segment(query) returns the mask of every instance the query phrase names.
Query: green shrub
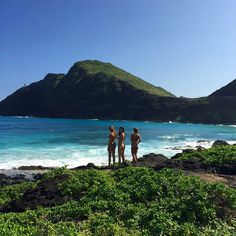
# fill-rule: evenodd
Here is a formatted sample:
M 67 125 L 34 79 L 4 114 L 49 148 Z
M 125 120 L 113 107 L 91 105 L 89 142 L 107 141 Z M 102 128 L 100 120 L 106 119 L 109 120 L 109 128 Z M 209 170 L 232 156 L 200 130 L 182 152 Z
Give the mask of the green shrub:
M 236 146 L 232 145 L 234 146 L 218 146 L 207 149 L 200 151 L 196 151 L 198 150 L 188 153 L 182 153 L 178 160 L 182 160 L 197 159 L 195 158 L 200 159 L 200 161 L 206 164 L 216 165 L 223 164 L 236 164 Z
M 196 177 L 186 176 L 183 172 L 168 169 L 157 172 L 152 169 L 137 167 L 128 167 L 113 171 L 89 170 L 72 171 L 62 168 L 47 174 L 44 179 L 52 178 L 58 175 L 68 174 L 68 178 L 58 185 L 62 193 L 69 196 L 74 199 L 62 205 L 46 208 L 39 207 L 37 210 L 31 210 L 21 213 L 16 213 L 0 214 L 0 235 L 79 235 L 121 235 L 174 235 L 178 236 L 187 235 L 232 235 L 236 230 L 236 225 L 234 220 L 236 215 L 236 190 L 231 188 L 226 187 L 222 184 L 204 182 Z M 8 194 L 7 199 L 20 197 L 20 194 Z M 15 191 L 19 193 L 20 186 L 12 186 Z
M 0 206 L 12 200 L 18 199 L 22 196 L 26 189 L 33 188 L 38 183 L 30 182 L 23 182 L 21 183 L 12 185 L 8 185 L 0 188 Z

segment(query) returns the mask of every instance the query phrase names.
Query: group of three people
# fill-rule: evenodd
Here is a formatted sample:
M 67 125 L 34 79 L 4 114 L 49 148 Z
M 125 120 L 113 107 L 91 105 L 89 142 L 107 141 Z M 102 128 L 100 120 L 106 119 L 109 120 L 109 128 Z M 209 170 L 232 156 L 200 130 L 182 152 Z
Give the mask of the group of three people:
M 113 126 L 109 126 L 109 133 L 108 152 L 108 164 L 110 167 L 111 163 L 111 159 L 113 159 L 113 166 L 115 163 L 115 157 L 116 141 L 117 135 L 114 127 Z M 130 138 L 131 144 L 132 163 L 137 163 L 137 159 L 138 145 L 141 141 L 141 137 L 137 128 L 134 128 L 133 131 L 134 131 Z M 119 128 L 118 139 L 118 154 L 119 160 L 118 158 L 119 164 L 122 162 L 124 163 L 125 162 L 125 158 L 124 154 L 125 150 L 125 140 L 126 136 L 125 131 L 123 127 L 121 127 Z

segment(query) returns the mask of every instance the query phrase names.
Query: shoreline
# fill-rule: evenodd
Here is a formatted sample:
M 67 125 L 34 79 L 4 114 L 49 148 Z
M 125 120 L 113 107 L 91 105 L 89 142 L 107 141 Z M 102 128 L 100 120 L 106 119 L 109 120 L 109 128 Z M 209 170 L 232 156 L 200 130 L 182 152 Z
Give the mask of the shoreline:
M 215 173 L 223 175 L 236 175 L 236 165 L 223 164 L 219 165 L 210 165 L 202 163 L 200 160 L 194 158 L 194 156 L 192 160 L 180 160 L 178 159 L 181 155 L 185 153 L 200 152 L 207 149 L 216 146 L 221 145 L 236 146 L 235 142 L 228 142 L 221 140 L 217 140 L 207 147 L 200 146 L 172 147 L 176 150 L 180 150 L 183 152 L 177 152 L 173 157 L 169 158 L 162 154 L 149 153 L 138 158 L 138 164 L 132 164 L 128 159 L 124 164 L 118 165 L 117 162 L 115 166 L 110 167 L 106 165 L 97 165 L 91 162 L 84 165 L 80 165 L 71 168 L 66 165 L 62 166 L 50 166 L 52 167 L 37 165 L 28 165 L 20 166 L 16 168 L 6 169 L 0 169 L 0 185 L 2 180 L 7 179 L 18 179 L 33 180 L 39 178 L 43 174 L 49 171 L 58 169 L 64 167 L 71 170 L 89 169 L 108 170 L 116 169 L 121 168 L 128 166 L 132 166 L 153 168 L 158 171 L 164 168 L 168 168 L 181 170 L 186 171 L 209 173 Z M 196 143 L 201 144 L 210 141 L 204 140 L 200 140 Z
M 198 123 L 190 122 L 186 121 L 186 122 L 177 121 L 167 120 L 163 121 L 157 120 L 148 120 L 142 119 L 138 120 L 126 119 L 118 119 L 100 118 L 88 118 L 70 117 L 61 117 L 39 116 L 34 116 L 12 115 L 0 115 L 0 117 L 6 118 L 4 117 L 6 117 L 22 119 L 55 119 L 62 120 L 60 119 L 69 120 L 85 120 L 98 121 L 102 121 L 117 122 L 115 121 L 122 122 L 142 122 L 147 123 L 151 122 L 156 123 L 178 124 L 193 125 L 204 125 L 223 126 L 229 126 L 236 127 L 236 123 Z
M 64 159 L 63 163 L 49 163 L 49 165 L 44 165 L 41 160 L 37 163 L 34 159 L 34 161 L 27 161 L 23 162 L 19 159 L 19 164 L 15 163 L 15 165 L 11 164 L 12 165 L 3 165 L 2 168 L 0 166 L 0 173 L 7 172 L 7 171 L 18 172 L 15 170 L 32 170 L 37 171 L 51 169 L 55 169 L 60 168 L 65 166 L 69 169 L 77 168 L 77 167 L 81 166 L 85 166 L 90 163 L 92 163 L 98 167 L 102 167 L 107 165 L 107 157 L 103 158 L 95 156 L 92 158 L 86 158 L 86 159 L 82 157 L 82 162 L 78 157 L 78 161 L 77 164 L 75 163 L 70 162 L 70 158 L 66 164 L 66 158 Z M 191 150 L 197 150 L 200 148 L 204 149 L 208 149 L 212 147 L 212 146 L 215 141 L 213 140 L 206 140 L 202 139 L 204 140 L 197 140 L 193 142 L 192 141 L 182 145 L 175 145 L 167 147 L 163 147 L 162 150 L 163 152 L 141 152 L 139 159 L 140 158 L 141 158 L 150 154 L 150 153 L 154 153 L 158 155 L 162 155 L 166 157 L 168 159 L 170 159 L 178 154 L 180 154 L 183 152 Z M 127 150 L 126 161 L 131 161 L 131 156 L 129 152 Z M 231 140 L 227 140 L 227 143 L 231 145 L 236 145 L 236 141 Z M 62 161 L 60 160 L 62 159 L 55 160 L 59 162 Z M 170 151 L 172 151 L 172 154 L 168 153 Z M 104 151 L 106 149 L 105 145 L 104 147 Z M 128 146 L 127 144 L 128 148 L 129 150 L 129 144 Z M 165 150 L 167 150 L 166 154 Z M 117 155 L 116 158 L 117 160 Z M 4 167 L 6 166 L 7 168 Z

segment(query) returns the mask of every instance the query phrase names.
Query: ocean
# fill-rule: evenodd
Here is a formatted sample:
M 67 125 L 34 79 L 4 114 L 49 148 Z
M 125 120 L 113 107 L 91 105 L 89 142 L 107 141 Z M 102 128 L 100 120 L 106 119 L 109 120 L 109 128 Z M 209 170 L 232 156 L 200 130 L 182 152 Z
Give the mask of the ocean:
M 195 146 L 199 145 L 208 147 L 217 139 L 229 141 L 231 143 L 236 142 L 236 126 L 218 125 L 189 124 L 173 123 L 161 123 L 149 122 L 101 120 L 57 119 L 41 118 L 19 117 L 0 117 L 0 169 L 9 169 L 16 168 L 23 165 L 38 165 L 54 167 L 57 166 L 63 166 L 74 167 L 92 162 L 98 165 L 107 165 L 107 157 L 108 126 L 113 125 L 117 130 L 122 125 L 126 131 L 126 148 L 125 153 L 126 159 L 131 160 L 130 147 L 130 136 L 133 128 L 137 126 L 142 137 L 139 150 L 139 157 L 145 154 L 152 153 L 160 153 L 170 157 L 188 146 Z

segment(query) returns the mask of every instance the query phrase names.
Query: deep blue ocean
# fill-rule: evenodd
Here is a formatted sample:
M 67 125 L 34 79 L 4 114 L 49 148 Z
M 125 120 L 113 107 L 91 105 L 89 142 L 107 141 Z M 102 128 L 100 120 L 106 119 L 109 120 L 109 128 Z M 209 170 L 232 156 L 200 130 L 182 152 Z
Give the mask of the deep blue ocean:
M 236 126 L 218 125 L 187 124 L 173 123 L 138 122 L 132 121 L 112 121 L 90 120 L 51 119 L 43 118 L 16 117 L 0 117 L 0 169 L 8 169 L 25 165 L 60 166 L 64 166 L 73 167 L 86 164 L 90 162 L 101 165 L 107 164 L 108 125 L 113 125 L 118 129 L 121 125 L 125 128 L 127 137 L 126 140 L 126 158 L 131 160 L 130 147 L 130 135 L 134 127 L 138 128 L 142 137 L 142 142 L 139 149 L 139 156 L 152 152 L 157 153 L 161 153 L 169 157 L 173 156 L 175 153 L 180 152 L 182 147 L 202 145 L 207 147 L 211 145 L 213 141 L 218 139 L 236 142 Z

